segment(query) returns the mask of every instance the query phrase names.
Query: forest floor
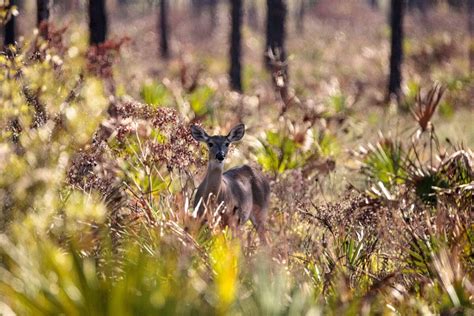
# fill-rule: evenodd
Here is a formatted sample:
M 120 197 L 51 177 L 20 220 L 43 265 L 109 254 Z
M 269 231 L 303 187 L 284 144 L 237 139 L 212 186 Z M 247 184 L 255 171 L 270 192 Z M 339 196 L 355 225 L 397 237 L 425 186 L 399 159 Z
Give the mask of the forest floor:
M 179 1 L 170 13 L 171 59 L 163 60 L 158 54 L 157 11 L 135 6 L 126 15 L 117 8 L 109 14 L 110 40 L 102 50 L 88 50 L 85 15 L 52 16 L 57 26 L 68 25 L 68 29 L 57 33 L 59 40 L 35 47 L 36 41 L 28 42 L 13 61 L 1 58 L 3 84 L 0 99 L 0 192 L 2 216 L 0 246 L 0 309 L 39 314 L 150 314 L 154 313 L 205 314 L 397 314 L 473 312 L 473 275 L 474 223 L 473 219 L 474 77 L 469 73 L 467 16 L 440 7 L 426 13 L 412 12 L 407 15 L 402 101 L 386 100 L 390 32 L 384 10 L 370 10 L 365 1 L 320 0 L 307 14 L 303 30 L 298 30 L 291 15 L 287 27 L 288 79 L 279 91 L 273 86 L 271 73 L 263 66 L 264 36 L 263 14 L 255 26 L 243 26 L 243 94 L 228 89 L 228 7 L 220 5 L 217 24 L 212 27 L 207 16 L 196 17 Z M 198 122 L 211 133 L 225 134 L 238 122 L 246 123 L 246 137 L 230 151 L 226 169 L 245 162 L 263 170 L 271 183 L 272 191 L 268 222 L 269 248 L 262 246 L 250 222 L 243 227 L 236 239 L 232 231 L 220 229 L 217 218 L 210 218 L 207 227 L 195 227 L 191 215 L 192 195 L 205 169 L 206 150 L 190 138 L 189 125 Z M 39 123 L 31 99 L 45 105 L 46 121 Z M 40 52 L 37 58 L 29 58 L 28 44 Z M 37 98 L 25 98 L 25 91 L 34 91 Z M 12 125 L 16 116 L 23 130 Z

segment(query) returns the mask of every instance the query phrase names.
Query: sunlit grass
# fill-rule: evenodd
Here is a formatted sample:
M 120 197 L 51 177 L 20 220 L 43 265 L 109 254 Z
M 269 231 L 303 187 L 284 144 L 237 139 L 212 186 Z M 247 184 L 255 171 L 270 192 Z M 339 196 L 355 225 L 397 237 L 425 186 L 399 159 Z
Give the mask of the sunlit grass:
M 137 58 L 136 54 L 149 52 L 147 45 L 127 46 L 120 62 L 111 54 L 112 77 L 87 70 L 86 37 L 74 26 L 64 34 L 65 49 L 46 43 L 27 42 L 14 60 L 0 55 L 0 217 L 0 313 L 41 315 L 153 315 L 157 314 L 282 315 L 435 314 L 472 313 L 474 292 L 472 283 L 474 238 L 471 209 L 473 198 L 472 147 L 474 143 L 471 108 L 466 106 L 472 79 L 460 74 L 458 57 L 442 55 L 448 47 L 457 47 L 457 41 L 435 37 L 422 46 L 410 40 L 404 105 L 380 105 L 386 53 L 380 32 L 345 28 L 329 32 L 334 26 L 315 19 L 309 22 L 309 31 L 299 38 L 289 36 L 291 85 L 300 101 L 281 116 L 282 101 L 271 85 L 270 76 L 261 65 L 261 53 L 246 47 L 243 96 L 229 91 L 224 77 L 228 67 L 224 54 L 217 56 L 205 49 L 171 61 L 167 67 L 145 65 L 150 60 Z M 243 161 L 264 169 L 273 185 L 268 225 L 270 247 L 261 246 L 250 223 L 237 231 L 211 222 L 202 226 L 193 218 L 192 197 L 200 170 L 205 168 L 205 155 L 188 133 L 189 122 L 198 122 L 219 132 L 242 120 L 249 127 L 245 140 L 229 153 L 230 166 Z M 409 112 L 426 80 L 422 77 L 437 79 L 448 88 L 437 110 L 428 117 L 433 129 L 421 131 Z M 42 104 L 47 115 L 41 119 L 25 88 Z M 420 70 L 415 62 L 419 56 L 429 58 L 431 70 Z M 244 30 L 251 43 L 261 40 L 254 29 Z M 39 59 L 28 58 L 34 49 L 42 49 Z M 455 59 L 452 69 L 444 66 L 447 57 Z M 353 153 L 360 145 L 366 148 L 362 153 Z M 200 47 L 191 42 L 188 47 Z

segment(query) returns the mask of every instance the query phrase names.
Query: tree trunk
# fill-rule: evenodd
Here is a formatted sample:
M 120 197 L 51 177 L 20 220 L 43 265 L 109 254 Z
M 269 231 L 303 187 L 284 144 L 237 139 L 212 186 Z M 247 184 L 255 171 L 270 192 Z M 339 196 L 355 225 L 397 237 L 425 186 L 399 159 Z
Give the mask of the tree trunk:
M 268 51 L 272 51 L 274 53 L 278 53 L 280 60 L 286 60 L 286 54 L 284 46 L 285 34 L 286 5 L 285 0 L 267 0 L 267 20 L 266 41 L 265 62 L 267 69 L 271 67 L 270 63 L 270 59 L 268 56 Z
M 407 2 L 407 6 L 408 10 L 417 10 L 424 15 L 426 15 L 428 7 L 429 7 L 428 2 L 427 0 L 408 0 Z
M 306 9 L 306 0 L 300 0 L 300 1 L 296 16 L 296 27 L 299 33 L 303 33 L 304 31 L 304 24 Z
M 191 0 L 192 13 L 195 18 L 200 19 L 201 19 L 203 8 L 203 0 Z
M 259 28 L 258 14 L 256 5 L 255 0 L 250 0 L 250 3 L 248 9 L 248 20 L 249 26 L 253 28 L 254 30 L 258 30 L 260 27 Z
M 468 3 L 468 20 L 469 40 L 469 53 L 470 71 L 470 75 L 474 74 L 474 0 L 469 0 Z
M 89 0 L 89 23 L 90 39 L 89 41 L 91 45 L 97 45 L 102 43 L 106 40 L 107 34 L 107 20 L 105 0 Z
M 12 15 L 8 21 L 5 25 L 4 30 L 4 47 L 6 48 L 10 45 L 15 45 L 16 29 L 15 24 L 15 20 L 16 18 Z M 8 10 L 12 9 L 10 8 L 15 5 L 15 0 L 10 0 L 7 10 Z
M 403 58 L 403 40 L 404 36 L 403 31 L 403 20 L 405 7 L 404 0 L 391 0 L 391 47 L 390 68 L 390 72 L 388 92 L 389 97 L 395 95 L 399 100 L 401 92 L 401 80 L 402 82 L 401 70 Z
M 67 13 L 73 10 L 79 9 L 78 8 L 78 0 L 63 0 L 59 1 L 53 1 L 54 5 L 58 5 L 61 13 Z
M 166 0 L 160 0 L 160 19 L 159 17 L 160 25 L 160 52 L 161 56 L 165 59 L 168 59 L 170 54 L 169 55 L 168 34 L 168 1 Z
M 379 8 L 378 1 L 379 0 L 369 0 L 369 5 L 370 3 L 371 8 L 375 10 Z
M 40 31 L 40 35 L 47 39 L 48 36 L 48 22 L 50 14 L 50 1 L 48 0 L 37 0 L 37 26 Z
M 231 61 L 230 72 L 230 82 L 231 88 L 237 91 L 242 91 L 241 76 L 241 35 L 242 13 L 242 0 L 231 0 L 231 34 L 230 57 Z
M 449 7 L 457 11 L 461 11 L 463 8 L 463 0 L 447 0 Z M 469 6 L 470 1 L 471 2 L 473 1 L 471 0 L 467 0 Z
M 211 31 L 213 32 L 215 29 L 218 23 L 217 9 L 218 5 L 218 1 L 216 0 L 209 0 L 208 6 L 209 6 L 210 23 Z

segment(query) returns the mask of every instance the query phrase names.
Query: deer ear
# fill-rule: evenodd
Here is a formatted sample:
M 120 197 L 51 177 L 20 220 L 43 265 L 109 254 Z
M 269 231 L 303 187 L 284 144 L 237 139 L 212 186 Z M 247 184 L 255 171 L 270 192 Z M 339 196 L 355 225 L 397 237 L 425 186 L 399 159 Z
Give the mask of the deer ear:
M 209 135 L 200 127 L 195 125 L 192 125 L 191 128 L 191 134 L 194 139 L 200 142 L 205 142 L 209 139 Z
M 238 141 L 242 139 L 245 133 L 245 125 L 241 123 L 237 125 L 233 128 L 232 129 L 227 136 L 227 138 L 230 142 L 234 142 Z

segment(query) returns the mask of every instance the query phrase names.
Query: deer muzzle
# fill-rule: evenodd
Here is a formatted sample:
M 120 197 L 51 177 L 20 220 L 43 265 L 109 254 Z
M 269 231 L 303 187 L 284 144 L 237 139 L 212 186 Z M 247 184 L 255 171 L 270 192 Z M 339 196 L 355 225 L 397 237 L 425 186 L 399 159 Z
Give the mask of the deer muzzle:
M 225 156 L 223 152 L 218 152 L 215 157 L 219 162 L 222 162 L 224 160 Z

